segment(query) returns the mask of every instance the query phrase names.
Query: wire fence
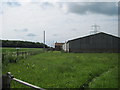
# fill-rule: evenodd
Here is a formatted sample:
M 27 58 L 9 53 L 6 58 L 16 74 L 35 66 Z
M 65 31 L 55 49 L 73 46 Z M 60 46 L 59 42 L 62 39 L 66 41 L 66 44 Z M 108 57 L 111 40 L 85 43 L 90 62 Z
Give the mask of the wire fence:
M 2 63 L 3 65 L 7 65 L 9 63 L 16 63 L 18 60 L 27 58 L 32 55 L 37 55 L 35 54 L 43 53 L 43 50 L 37 50 L 35 51 L 26 51 L 22 52 L 24 51 L 20 52 L 14 52 L 2 53 Z
M 36 55 L 37 54 L 45 52 L 42 50 L 37 50 L 35 51 L 26 51 L 22 52 L 24 51 L 20 52 L 14 52 L 2 53 L 2 63 L 3 65 L 1 66 L 5 66 L 9 63 L 15 63 L 21 59 L 23 59 L 27 58 L 32 55 Z M 31 84 L 18 79 L 13 77 L 14 76 L 10 74 L 12 73 L 8 72 L 6 75 L 2 75 L 2 88 L 4 89 L 5 88 L 10 89 L 10 84 L 12 80 L 25 85 L 35 89 L 42 90 L 46 90 L 44 89 L 39 87 Z
M 19 83 L 27 86 L 38 90 L 46 90 L 42 88 L 31 84 L 29 83 L 16 78 L 9 72 L 7 72 L 7 74 L 2 76 L 2 89 L 10 89 L 11 87 L 10 83 L 11 85 L 11 81 L 15 81 Z

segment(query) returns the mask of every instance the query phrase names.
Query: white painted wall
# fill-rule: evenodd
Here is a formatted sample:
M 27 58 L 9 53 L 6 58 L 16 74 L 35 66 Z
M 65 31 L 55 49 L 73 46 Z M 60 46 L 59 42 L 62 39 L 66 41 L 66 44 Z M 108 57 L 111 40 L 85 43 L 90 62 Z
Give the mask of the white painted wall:
M 69 52 L 69 43 L 64 43 L 66 44 L 63 44 L 62 48 L 65 52 Z

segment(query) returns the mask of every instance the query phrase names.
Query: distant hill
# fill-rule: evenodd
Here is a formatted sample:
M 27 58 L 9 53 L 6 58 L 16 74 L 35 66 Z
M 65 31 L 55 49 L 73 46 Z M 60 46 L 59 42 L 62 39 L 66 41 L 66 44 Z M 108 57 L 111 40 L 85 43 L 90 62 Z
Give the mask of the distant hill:
M 1 41 L 2 41 L 2 45 L 0 44 L 0 47 L 17 47 L 24 48 L 43 48 L 44 46 L 44 44 L 42 43 L 37 42 L 23 41 L 18 41 L 10 40 L 0 40 L 0 42 L 1 43 Z M 46 48 L 50 47 L 46 45 L 45 45 Z

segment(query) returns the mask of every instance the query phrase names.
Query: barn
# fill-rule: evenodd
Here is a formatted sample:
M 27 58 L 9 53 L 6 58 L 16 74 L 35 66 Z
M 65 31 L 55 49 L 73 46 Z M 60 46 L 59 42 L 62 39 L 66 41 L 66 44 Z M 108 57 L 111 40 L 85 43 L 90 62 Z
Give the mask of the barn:
M 107 53 L 105 52 L 115 53 L 120 52 L 120 46 L 119 48 L 120 44 L 120 37 L 114 36 L 103 32 L 99 32 L 101 33 L 98 33 L 90 35 L 83 37 L 78 38 L 71 40 L 70 40 L 63 45 L 63 50 L 67 52 L 68 52 L 83 53 L 81 52 L 85 53 L 89 53 L 93 52 L 100 53 L 105 53 L 103 52 Z

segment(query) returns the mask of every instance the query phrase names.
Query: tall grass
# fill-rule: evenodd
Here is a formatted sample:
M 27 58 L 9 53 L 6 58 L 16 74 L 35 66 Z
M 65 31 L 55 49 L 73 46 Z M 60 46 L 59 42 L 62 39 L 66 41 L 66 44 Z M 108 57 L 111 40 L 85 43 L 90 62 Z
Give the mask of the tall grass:
M 95 78 L 89 85 L 90 88 L 99 88 L 97 87 L 102 88 L 117 88 L 118 86 L 118 68 L 116 67 L 112 69 L 111 69 L 108 71 L 104 73 L 99 77 Z
M 2 67 L 3 69 L 8 67 L 6 66 L 10 63 L 15 63 L 19 60 L 24 58 L 28 58 L 27 57 L 38 53 L 42 53 L 44 51 L 42 49 L 38 48 L 20 48 L 18 52 L 16 49 L 17 48 L 1 48 L 0 50 L 2 50 L 2 54 L 1 52 L 2 58 L 2 65 L 3 63 Z
M 43 53 L 36 55 L 32 56 L 27 59 L 20 60 L 19 62 L 15 64 L 13 63 L 8 65 L 7 69 L 3 71 L 3 75 L 4 74 L 9 71 L 17 78 L 28 82 L 35 85 L 45 88 L 79 88 L 86 83 L 88 83 L 88 80 L 100 75 L 104 72 L 106 72 L 110 69 L 116 67 L 118 63 L 118 54 L 112 53 L 70 53 L 52 52 L 45 52 L 47 53 Z M 19 84 L 13 81 L 12 84 L 12 88 L 21 88 L 26 87 L 26 86 Z M 117 73 L 114 73 L 115 76 L 117 76 Z M 110 86 L 107 84 L 108 87 L 112 87 Z M 99 86 L 96 87 L 99 88 Z M 107 79 L 106 80 L 107 82 Z

